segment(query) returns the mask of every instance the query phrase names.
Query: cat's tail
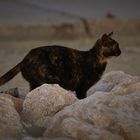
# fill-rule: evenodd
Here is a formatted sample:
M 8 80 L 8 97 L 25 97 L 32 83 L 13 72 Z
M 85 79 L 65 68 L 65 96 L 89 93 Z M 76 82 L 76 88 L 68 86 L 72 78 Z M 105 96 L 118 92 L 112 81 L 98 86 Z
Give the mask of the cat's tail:
M 0 86 L 4 84 L 10 80 L 21 71 L 22 66 L 22 62 L 18 64 L 16 66 L 10 70 L 5 74 L 1 77 L 0 78 Z

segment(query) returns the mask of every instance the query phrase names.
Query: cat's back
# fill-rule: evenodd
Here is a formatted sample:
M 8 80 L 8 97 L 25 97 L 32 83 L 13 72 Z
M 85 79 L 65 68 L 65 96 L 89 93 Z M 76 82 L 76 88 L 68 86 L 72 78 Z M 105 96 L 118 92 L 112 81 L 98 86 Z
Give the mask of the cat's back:
M 36 58 L 51 57 L 57 57 L 55 56 L 60 57 L 65 57 L 69 58 L 70 56 L 70 58 L 81 57 L 83 55 L 84 55 L 85 52 L 83 51 L 77 50 L 72 48 L 56 45 L 52 45 L 48 46 L 43 46 L 35 48 L 30 51 L 25 58 L 34 58 L 38 57 Z
M 83 51 L 78 50 L 71 48 L 58 45 L 51 45 L 49 46 L 43 46 L 32 49 L 28 54 L 38 54 L 42 53 L 43 54 L 47 53 L 56 54 L 60 54 L 58 53 L 62 54 L 65 53 L 63 54 L 73 53 L 80 54 L 81 53 L 82 55 Z
M 83 62 L 85 57 L 84 58 L 85 53 L 86 52 L 82 51 L 66 47 L 57 45 L 51 45 L 49 46 L 43 46 L 36 48 L 33 49 L 25 56 L 24 61 L 24 65 L 25 63 L 28 64 L 39 64 L 43 63 L 50 64 L 50 63 L 52 64 L 61 63 L 66 65 L 77 64 Z

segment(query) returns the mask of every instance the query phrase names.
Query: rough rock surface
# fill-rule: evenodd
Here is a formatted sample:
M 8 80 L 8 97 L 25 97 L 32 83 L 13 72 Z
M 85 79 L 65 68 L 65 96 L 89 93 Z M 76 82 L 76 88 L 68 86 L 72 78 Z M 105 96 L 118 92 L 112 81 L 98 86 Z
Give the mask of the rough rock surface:
M 26 97 L 21 99 L 17 98 L 11 96 L 11 91 L 10 95 L 4 94 L 0 94 L 0 139 L 5 140 L 5 136 L 11 140 L 21 136 L 24 129 L 26 130 L 26 135 L 25 132 L 21 139 L 24 140 L 140 140 L 140 77 L 128 75 L 123 72 L 119 71 L 113 71 L 104 75 L 100 81 L 95 85 L 89 89 L 87 93 L 88 97 L 82 100 L 78 100 L 73 93 L 64 89 L 57 85 L 51 85 L 45 84 L 28 93 Z
M 32 124 L 33 126 L 46 127 L 47 122 L 49 118 L 50 118 L 56 113 L 65 107 L 72 104 L 78 100 L 75 96 L 71 91 L 68 91 L 60 87 L 59 85 L 55 84 L 53 85 L 45 84 L 37 88 L 29 93 L 28 94 L 25 99 L 23 105 L 22 117 L 24 121 L 24 122 Z
M 89 96 L 93 94 L 97 91 L 111 92 L 109 91 L 118 92 L 120 90 L 121 93 L 123 91 L 122 95 L 123 93 L 124 95 L 124 87 L 127 90 L 126 93 L 128 92 L 132 93 L 133 91 L 133 90 L 131 91 L 129 87 L 129 85 L 131 85 L 132 83 L 132 85 L 137 84 L 135 85 L 137 87 L 133 87 L 134 91 L 136 90 L 134 89 L 139 90 L 140 88 L 140 87 L 137 83 L 139 84 L 140 78 L 140 77 L 136 76 L 132 76 L 125 73 L 121 71 L 112 71 L 104 75 L 100 81 L 95 85 L 90 88 L 87 93 L 87 96 Z
M 15 139 L 19 139 L 22 135 L 23 129 L 20 119 L 20 117 L 15 108 L 15 106 L 12 100 L 9 96 L 10 95 L 6 95 L 2 94 L 1 96 L 0 94 L 0 139 L 1 139 L 5 140 L 11 138 Z
M 21 99 L 25 99 L 26 95 L 28 94 L 28 90 L 24 89 L 19 87 L 13 88 L 8 89 L 3 87 L 0 87 L 0 94 L 6 94 L 10 95 L 14 97 L 17 97 Z
M 90 96 L 85 99 L 78 101 L 74 104 L 64 108 L 64 109 L 53 116 L 47 126 L 47 129 L 43 136 L 59 136 L 71 137 L 75 139 L 90 140 L 121 140 L 125 139 L 130 140 L 140 140 L 140 78 L 131 76 L 126 74 L 122 72 L 112 72 L 105 75 L 102 80 L 98 82 L 95 86 L 90 89 Z M 102 86 L 100 85 L 104 85 L 104 89 Z
M 22 113 L 21 112 L 23 108 L 22 109 L 23 105 L 23 100 L 19 98 L 14 97 L 8 94 L 3 94 L 2 97 L 5 98 L 6 98 L 12 101 L 14 105 L 14 107 L 18 113 Z

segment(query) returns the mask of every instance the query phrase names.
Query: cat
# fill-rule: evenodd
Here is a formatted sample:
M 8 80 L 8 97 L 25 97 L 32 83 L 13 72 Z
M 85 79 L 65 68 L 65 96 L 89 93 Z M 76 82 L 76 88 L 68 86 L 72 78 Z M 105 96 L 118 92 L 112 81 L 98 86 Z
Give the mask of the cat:
M 62 87 L 68 90 L 75 91 L 76 91 L 77 98 L 82 99 L 86 97 L 86 91 L 100 79 L 102 75 L 105 70 L 109 58 L 113 56 L 119 56 L 121 53 L 118 42 L 111 38 L 113 32 L 112 32 L 108 34 L 103 34 L 96 42 L 94 46 L 90 49 L 86 51 L 82 51 L 74 49 L 56 45 L 48 46 L 44 46 L 33 49 L 28 53 L 22 61 L 0 78 L 0 85 L 4 84 L 14 77 L 17 73 L 21 72 L 23 77 L 29 82 L 30 86 L 30 90 L 32 90 L 41 85 L 45 83 L 52 84 L 58 84 Z

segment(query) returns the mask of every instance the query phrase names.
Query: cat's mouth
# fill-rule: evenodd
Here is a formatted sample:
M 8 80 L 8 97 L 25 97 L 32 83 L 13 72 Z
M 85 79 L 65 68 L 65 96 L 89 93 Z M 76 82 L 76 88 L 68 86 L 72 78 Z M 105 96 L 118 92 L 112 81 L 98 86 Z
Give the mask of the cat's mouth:
M 119 48 L 116 53 L 115 51 L 114 57 L 115 55 L 116 57 L 120 55 L 121 54 L 121 50 Z

